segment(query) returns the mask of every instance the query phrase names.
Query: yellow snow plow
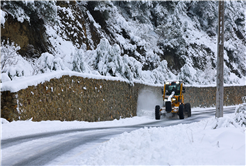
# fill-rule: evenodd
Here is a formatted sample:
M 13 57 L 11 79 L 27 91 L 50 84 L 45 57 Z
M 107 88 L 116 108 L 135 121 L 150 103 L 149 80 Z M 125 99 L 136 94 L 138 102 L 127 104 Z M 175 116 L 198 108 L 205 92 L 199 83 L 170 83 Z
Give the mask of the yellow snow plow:
M 163 100 L 163 107 L 160 107 L 160 105 L 156 105 L 155 108 L 155 116 L 156 120 L 159 120 L 161 115 L 166 116 L 167 114 L 171 114 L 173 116 L 178 115 L 180 119 L 184 119 L 185 113 L 189 118 L 191 115 L 191 107 L 190 103 L 185 103 L 184 105 L 184 97 L 183 93 L 185 93 L 185 89 L 184 85 L 182 81 L 173 81 L 171 82 L 167 82 L 164 84 L 164 88 L 162 90 L 163 96 L 162 94 Z

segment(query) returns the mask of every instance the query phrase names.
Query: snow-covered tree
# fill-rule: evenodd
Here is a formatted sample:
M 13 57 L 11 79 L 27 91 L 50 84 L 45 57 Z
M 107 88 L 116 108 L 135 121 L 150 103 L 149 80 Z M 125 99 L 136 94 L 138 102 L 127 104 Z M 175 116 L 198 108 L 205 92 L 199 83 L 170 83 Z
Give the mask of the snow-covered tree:
M 154 69 L 151 76 L 154 81 L 155 84 L 164 84 L 166 81 L 171 80 L 175 80 L 176 78 L 176 77 L 170 70 L 167 65 L 167 61 L 165 60 L 163 60 L 156 69 Z
M 122 58 L 121 55 L 121 51 L 120 47 L 116 44 L 115 43 L 112 47 L 109 43 L 107 39 L 101 39 L 101 40 L 96 50 L 97 55 L 96 56 L 95 65 L 97 70 L 103 75 L 119 76 L 127 79 L 131 81 L 135 78 L 140 78 L 141 76 L 142 64 L 132 57 L 130 57 L 125 54 Z
M 192 68 L 187 64 L 185 64 L 181 69 L 180 73 L 178 75 L 178 79 L 184 81 L 186 83 L 191 84 L 193 81 L 193 75 L 191 70 L 194 68 Z
M 246 126 L 246 105 L 244 104 L 237 106 L 236 110 L 235 111 L 235 115 L 234 120 L 241 126 Z
M 84 51 L 81 49 L 77 49 L 76 47 L 74 55 L 72 56 L 73 58 L 73 69 L 71 70 L 75 71 L 80 72 L 85 72 L 86 70 L 86 64 L 84 56 Z
M 54 0 L 52 1 L 34 1 L 34 8 L 37 13 L 39 17 L 40 18 L 44 20 L 44 22 L 47 22 L 56 21 L 57 11 L 56 3 Z
M 37 61 L 36 64 L 37 62 L 38 69 L 41 71 L 37 71 L 43 73 L 44 73 L 52 71 L 54 66 L 53 62 L 54 58 L 54 56 L 52 54 L 48 53 L 43 53 Z
M 19 21 L 22 22 L 25 20 L 28 21 L 37 21 L 37 19 L 41 19 L 45 22 L 51 21 L 55 21 L 56 19 L 56 8 L 55 1 L 29 1 L 25 0 L 27 1 L 1 1 L 1 8 L 2 8 L 10 14 Z
M 17 51 L 21 48 L 13 43 L 13 42 L 11 43 L 7 40 L 5 44 L 3 43 L 6 41 L 2 41 L 1 52 L 1 73 L 7 73 L 10 78 L 13 79 L 14 77 L 29 76 L 33 74 L 33 69 L 30 63 L 25 59 L 17 52 Z

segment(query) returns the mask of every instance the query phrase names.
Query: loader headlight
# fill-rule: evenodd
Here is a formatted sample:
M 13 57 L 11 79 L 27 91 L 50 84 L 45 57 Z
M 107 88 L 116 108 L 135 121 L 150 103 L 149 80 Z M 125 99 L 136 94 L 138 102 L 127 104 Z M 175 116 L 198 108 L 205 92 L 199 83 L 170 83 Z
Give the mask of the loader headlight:
M 176 98 L 173 98 L 170 100 L 175 101 L 176 101 Z

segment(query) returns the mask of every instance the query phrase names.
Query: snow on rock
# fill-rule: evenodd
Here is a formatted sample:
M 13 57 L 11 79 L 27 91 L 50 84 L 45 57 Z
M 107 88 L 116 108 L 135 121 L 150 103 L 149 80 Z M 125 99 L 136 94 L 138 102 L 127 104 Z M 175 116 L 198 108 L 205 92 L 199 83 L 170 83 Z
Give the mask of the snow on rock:
M 3 118 L 0 118 L 1 122 L 1 124 L 5 124 L 10 123 L 10 122 Z
M 64 75 L 82 77 L 86 78 L 99 79 L 112 80 L 125 82 L 129 83 L 129 81 L 125 79 L 114 77 L 105 76 L 88 74 L 86 73 L 82 73 L 71 71 L 64 71 L 60 70 L 62 71 L 54 71 L 33 76 L 22 77 L 18 77 L 13 80 L 14 81 L 9 81 L 1 83 L 1 91 L 7 91 L 16 92 L 22 89 L 24 89 L 28 87 L 29 86 L 37 86 L 37 85 L 46 81 L 48 81 L 51 79 L 57 78 L 58 79 L 62 77 Z
M 6 12 L 5 12 L 2 10 L 0 10 L 1 14 L 1 25 L 5 26 L 4 25 L 6 20 L 5 19 Z

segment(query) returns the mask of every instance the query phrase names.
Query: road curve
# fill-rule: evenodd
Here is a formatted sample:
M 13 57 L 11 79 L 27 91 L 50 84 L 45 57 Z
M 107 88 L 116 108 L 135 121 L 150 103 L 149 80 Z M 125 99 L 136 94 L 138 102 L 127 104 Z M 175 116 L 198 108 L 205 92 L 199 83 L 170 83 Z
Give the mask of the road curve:
M 90 128 L 86 128 L 66 130 L 37 134 L 30 135 L 1 140 L 1 145 L 2 155 L 1 166 L 11 166 L 13 165 L 24 166 L 45 165 L 51 162 L 78 147 L 86 148 L 82 145 L 91 144 L 95 144 L 104 142 L 108 140 L 114 136 L 120 134 L 124 132 L 129 132 L 140 128 L 147 127 L 156 127 L 163 126 L 161 127 L 176 125 L 180 123 L 186 124 L 199 121 L 204 118 L 212 117 L 216 114 L 214 109 L 207 109 L 202 112 L 194 112 L 191 117 L 180 120 L 177 118 L 162 119 L 154 122 L 131 126 L 113 127 Z M 235 108 L 231 107 L 229 108 L 224 108 L 224 114 L 233 113 Z

